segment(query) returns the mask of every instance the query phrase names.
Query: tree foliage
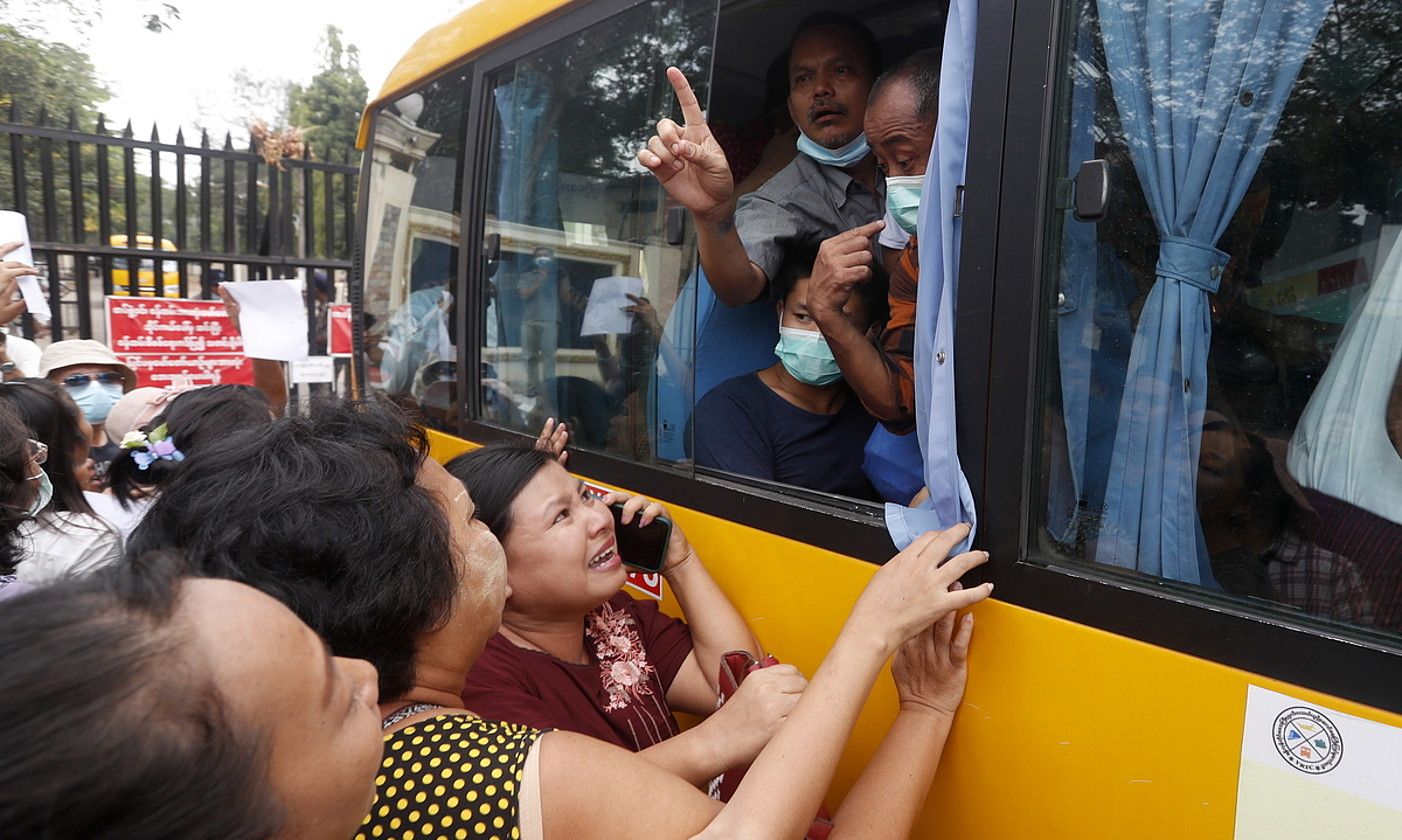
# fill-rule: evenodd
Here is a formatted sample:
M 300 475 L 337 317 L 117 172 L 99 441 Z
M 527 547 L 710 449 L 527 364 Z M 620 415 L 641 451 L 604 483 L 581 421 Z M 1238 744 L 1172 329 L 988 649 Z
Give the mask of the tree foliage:
M 7 118 L 11 107 L 15 102 L 31 120 L 42 107 L 54 118 L 65 120 L 70 109 L 76 114 L 81 124 L 88 125 L 95 121 L 98 107 L 110 97 L 110 93 L 98 79 L 87 55 L 65 44 L 49 42 L 25 35 L 13 26 L 0 24 L 0 110 Z
M 369 96 L 367 84 L 359 72 L 359 50 L 353 45 L 344 45 L 338 27 L 328 25 L 322 42 L 323 58 L 320 70 L 307 85 L 293 84 L 288 87 L 287 106 L 288 122 L 303 129 L 313 158 L 336 160 L 353 153 L 361 115 Z
M 44 32 L 47 24 L 57 18 L 77 29 L 86 30 L 94 20 L 102 17 L 103 8 L 100 0 L 0 0 L 0 20 L 4 20 L 26 32 Z M 154 33 L 160 33 L 171 29 L 181 16 L 179 9 L 176 5 L 158 0 L 141 0 L 138 13 L 144 27 Z

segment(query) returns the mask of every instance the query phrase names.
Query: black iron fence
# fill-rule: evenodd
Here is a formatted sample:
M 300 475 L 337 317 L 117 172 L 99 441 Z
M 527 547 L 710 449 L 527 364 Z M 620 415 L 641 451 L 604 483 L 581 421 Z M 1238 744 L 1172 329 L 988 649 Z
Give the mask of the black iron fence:
M 337 162 L 285 157 L 271 164 L 253 147 L 237 151 L 229 134 L 217 149 L 203 132 L 197 145 L 189 145 L 180 131 L 171 143 L 162 142 L 154 125 L 149 140 L 135 139 L 130 123 L 116 136 L 109 133 L 100 116 L 94 132 L 81 132 L 72 113 L 64 127 L 51 125 L 43 110 L 27 125 L 15 103 L 8 122 L 0 122 L 0 207 L 25 213 L 36 261 L 47 278 L 53 321 L 47 328 L 24 316 L 23 334 L 33 339 L 106 338 L 102 310 L 104 295 L 210 298 L 218 282 L 295 276 L 302 271 L 307 280 L 309 336 L 316 344 L 322 303 L 344 299 L 351 263 L 358 168 L 348 153 Z

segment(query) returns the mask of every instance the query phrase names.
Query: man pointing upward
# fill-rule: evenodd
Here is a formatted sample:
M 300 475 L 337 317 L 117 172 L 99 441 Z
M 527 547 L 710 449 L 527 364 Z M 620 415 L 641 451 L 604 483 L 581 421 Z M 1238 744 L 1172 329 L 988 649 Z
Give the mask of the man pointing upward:
M 758 190 L 736 200 L 732 175 L 726 157 L 709 129 L 695 95 L 683 74 L 674 67 L 666 71 L 682 109 L 683 125 L 664 118 L 637 160 L 657 177 L 671 197 L 694 215 L 702 267 L 719 301 L 737 307 L 761 298 L 795 249 L 811 247 L 825 239 L 883 216 L 882 185 L 862 129 L 868 92 L 882 65 L 877 40 L 863 24 L 845 15 L 822 12 L 800 22 L 790 49 L 788 108 L 800 134 L 797 157 Z

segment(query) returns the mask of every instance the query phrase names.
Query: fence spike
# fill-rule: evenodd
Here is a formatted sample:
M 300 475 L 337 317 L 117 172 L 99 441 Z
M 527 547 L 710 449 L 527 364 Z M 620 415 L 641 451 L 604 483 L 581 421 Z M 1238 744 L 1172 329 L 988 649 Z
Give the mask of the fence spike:
M 129 119 L 122 133 L 122 137 L 130 139 L 134 137 L 134 135 L 131 120 Z
M 21 122 L 20 117 L 19 97 L 12 97 L 11 101 L 10 116 L 10 122 L 17 124 Z
M 233 145 L 231 132 L 226 131 L 226 135 L 224 143 L 224 151 L 233 151 Z
M 45 126 L 47 122 L 47 105 L 41 105 L 38 115 L 36 123 L 37 126 Z
M 183 128 L 178 127 L 175 142 L 176 146 L 184 146 Z
M 105 115 L 99 112 L 96 126 L 95 133 L 105 135 L 107 130 L 105 123 Z
M 74 108 L 70 107 L 68 111 L 68 129 L 74 131 L 78 130 L 78 126 L 76 110 Z
M 209 138 L 207 129 L 201 128 L 201 136 L 200 147 L 203 149 L 209 149 Z
M 153 123 L 150 139 L 152 143 L 160 143 L 158 132 L 157 124 Z

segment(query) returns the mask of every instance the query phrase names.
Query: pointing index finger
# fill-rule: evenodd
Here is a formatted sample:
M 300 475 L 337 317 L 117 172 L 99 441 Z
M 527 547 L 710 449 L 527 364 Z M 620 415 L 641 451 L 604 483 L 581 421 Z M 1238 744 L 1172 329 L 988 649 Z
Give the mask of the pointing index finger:
M 677 67 L 668 67 L 666 75 L 674 90 L 681 109 L 685 125 L 690 126 L 704 125 L 705 120 L 697 99 L 689 83 L 682 72 Z

